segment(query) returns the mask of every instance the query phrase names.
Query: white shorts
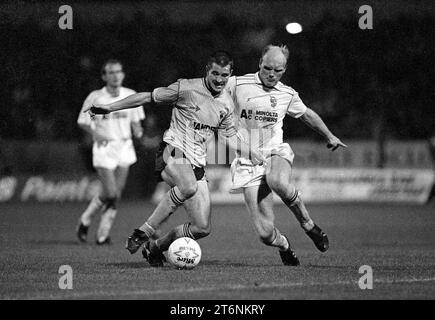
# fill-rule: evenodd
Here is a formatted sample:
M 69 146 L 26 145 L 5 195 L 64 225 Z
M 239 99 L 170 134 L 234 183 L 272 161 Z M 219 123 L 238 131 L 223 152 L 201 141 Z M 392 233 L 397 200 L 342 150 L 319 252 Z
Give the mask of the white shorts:
M 270 157 L 268 157 L 266 162 L 261 165 L 253 165 L 250 159 L 242 158 L 235 158 L 231 165 L 232 187 L 231 185 L 230 193 L 238 193 L 242 192 L 244 188 L 261 185 L 266 183 L 266 175 L 267 169 L 270 164 Z M 278 155 L 282 157 L 287 160 L 291 165 L 293 162 L 294 154 L 289 144 L 283 143 L 269 151 L 269 156 Z
M 119 166 L 123 167 L 127 167 L 135 163 L 137 159 L 132 139 L 127 140 L 122 140 L 110 141 L 105 145 L 94 143 L 93 146 L 93 167 L 100 167 L 112 170 Z

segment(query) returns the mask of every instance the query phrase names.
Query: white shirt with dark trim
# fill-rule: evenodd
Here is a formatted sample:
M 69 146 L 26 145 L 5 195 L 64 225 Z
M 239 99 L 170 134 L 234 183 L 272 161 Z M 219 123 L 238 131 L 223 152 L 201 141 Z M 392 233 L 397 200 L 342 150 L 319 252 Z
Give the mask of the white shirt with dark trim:
M 283 142 L 283 118 L 288 115 L 294 118 L 298 118 L 306 112 L 307 108 L 300 98 L 298 94 L 294 89 L 279 82 L 272 88 L 265 87 L 262 83 L 258 73 L 231 77 L 226 87 L 231 94 L 235 105 L 235 116 L 236 128 L 243 137 L 245 141 L 249 141 L 252 147 L 256 147 L 267 150 L 273 149 Z
M 88 113 L 83 113 L 83 110 L 93 104 L 109 104 L 127 97 L 135 93 L 135 91 L 124 87 L 119 88 L 119 95 L 115 97 L 108 92 L 106 86 L 90 93 L 84 102 L 77 121 L 80 124 L 90 125 L 93 130 L 100 135 L 110 141 L 127 140 L 132 139 L 131 124 L 133 122 L 138 122 L 145 119 L 145 114 L 142 106 L 135 108 L 117 111 L 106 115 L 96 115 L 92 120 Z
M 167 87 L 156 88 L 152 93 L 153 101 L 158 104 L 169 104 L 173 105 L 172 115 L 169 129 L 165 131 L 163 140 L 169 144 L 181 150 L 193 165 L 200 167 L 206 166 L 206 150 L 207 141 L 217 132 L 228 137 L 236 134 L 233 119 L 234 105 L 230 95 L 225 89 L 218 96 L 214 97 L 206 86 L 204 78 L 197 78 L 195 79 L 180 79 Z

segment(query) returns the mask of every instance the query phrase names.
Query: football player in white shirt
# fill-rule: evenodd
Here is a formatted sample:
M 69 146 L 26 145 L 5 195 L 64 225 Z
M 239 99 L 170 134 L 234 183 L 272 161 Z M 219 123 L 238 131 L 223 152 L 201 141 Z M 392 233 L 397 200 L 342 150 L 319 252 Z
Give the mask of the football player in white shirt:
M 122 64 L 117 60 L 112 59 L 103 64 L 102 71 L 102 79 L 106 84 L 103 88 L 94 91 L 89 94 L 84 103 L 77 121 L 79 126 L 93 137 L 93 165 L 96 170 L 102 184 L 102 192 L 95 196 L 81 216 L 76 231 L 80 242 L 86 242 L 89 227 L 93 217 L 97 212 L 102 212 L 101 220 L 97 231 L 96 244 L 110 244 L 109 233 L 117 213 L 116 204 L 120 197 L 128 176 L 129 167 L 137 161 L 132 139 L 132 135 L 136 138 L 141 138 L 143 134 L 141 120 L 146 119 L 142 105 L 135 109 L 121 111 L 108 115 L 91 117 L 82 111 L 93 103 L 97 104 L 110 103 L 120 100 L 135 93 L 135 91 L 121 86 L 125 76 L 122 68 Z
M 236 128 L 246 141 L 250 141 L 251 147 L 258 148 L 267 159 L 262 165 L 256 165 L 238 153 L 231 166 L 233 186 L 232 192 L 243 192 L 247 207 L 262 242 L 270 246 L 278 247 L 281 258 L 285 265 L 300 265 L 299 260 L 291 247 L 287 237 L 281 234 L 274 224 L 273 201 L 272 190 L 276 193 L 294 214 L 304 230 L 321 252 L 327 251 L 329 244 L 327 236 L 311 219 L 298 191 L 291 180 L 292 166 L 294 155 L 290 145 L 283 142 L 282 122 L 286 115 L 300 119 L 323 136 L 327 142 L 327 146 L 333 150 L 339 147 L 347 147 L 337 137 L 333 135 L 318 115 L 304 104 L 295 90 L 281 83 L 280 79 L 286 70 L 289 52 L 286 46 L 278 46 L 268 45 L 263 51 L 260 61 L 258 73 L 236 77 L 231 77 L 227 86 L 233 96 L 235 107 Z
M 148 103 L 173 105 L 172 116 L 169 129 L 165 132 L 161 146 L 156 157 L 156 172 L 159 178 L 165 181 L 172 187 L 160 202 L 152 214 L 127 240 L 126 249 L 133 254 L 145 243 L 143 254 L 151 266 L 159 267 L 163 265 L 164 259 L 162 252 L 166 251 L 174 240 L 181 237 L 187 237 L 198 239 L 208 236 L 211 230 L 210 221 L 210 199 L 208 187 L 203 168 L 206 164 L 206 142 L 217 132 L 225 138 L 232 150 L 240 150 L 242 145 L 239 134 L 235 130 L 233 120 L 234 105 L 228 92 L 224 88 L 233 70 L 233 61 L 229 54 L 223 51 L 218 51 L 209 57 L 204 78 L 188 79 L 181 79 L 167 87 L 156 88 L 153 92 L 144 92 L 135 94 L 127 98 L 108 105 L 95 105 L 88 108 L 91 114 L 106 114 L 113 111 L 125 109 Z M 164 236 L 156 240 L 150 239 L 163 221 L 181 205 L 183 204 L 190 218 L 190 222 L 177 226 Z M 255 163 L 260 163 L 263 159 L 256 150 L 247 150 Z

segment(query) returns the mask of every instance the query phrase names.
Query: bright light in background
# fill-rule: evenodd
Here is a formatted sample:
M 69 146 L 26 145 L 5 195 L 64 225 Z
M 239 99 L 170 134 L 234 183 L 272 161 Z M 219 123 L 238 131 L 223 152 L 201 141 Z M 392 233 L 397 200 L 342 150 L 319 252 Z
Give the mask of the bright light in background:
M 288 23 L 286 26 L 286 31 L 291 34 L 296 34 L 302 32 L 302 26 L 298 23 Z

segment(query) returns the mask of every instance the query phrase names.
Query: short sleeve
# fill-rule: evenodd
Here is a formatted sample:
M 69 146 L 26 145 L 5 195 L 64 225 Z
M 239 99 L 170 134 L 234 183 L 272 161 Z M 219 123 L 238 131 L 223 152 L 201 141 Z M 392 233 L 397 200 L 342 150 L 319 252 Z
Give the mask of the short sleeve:
M 155 103 L 160 104 L 172 104 L 177 102 L 179 98 L 180 92 L 180 81 L 178 81 L 166 87 L 160 87 L 153 90 L 152 94 L 152 98 Z
M 91 125 L 92 123 L 92 121 L 90 116 L 88 113 L 84 113 L 83 110 L 88 107 L 94 102 L 95 96 L 95 90 L 88 95 L 83 104 L 78 117 L 77 123 L 83 125 Z
M 287 110 L 287 114 L 294 118 L 298 118 L 304 114 L 306 112 L 307 108 L 299 96 L 300 95 L 296 92 L 295 92 L 288 106 Z

